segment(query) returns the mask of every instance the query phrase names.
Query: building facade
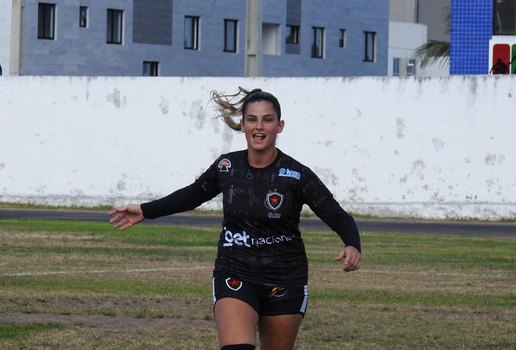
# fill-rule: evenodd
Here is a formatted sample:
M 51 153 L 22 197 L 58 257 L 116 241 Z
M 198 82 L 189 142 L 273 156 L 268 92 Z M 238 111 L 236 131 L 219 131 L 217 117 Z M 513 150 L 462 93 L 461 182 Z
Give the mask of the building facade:
M 387 65 L 389 1 L 335 0 L 153 0 L 12 0 L 9 69 L 10 74 L 29 75 L 139 76 L 144 75 L 175 76 L 245 76 L 248 56 L 255 56 L 259 76 L 355 76 L 387 75 Z M 255 21 L 258 28 L 253 36 L 249 27 Z M 249 4 L 260 5 L 250 14 Z M 255 51 L 251 52 L 248 47 L 249 43 L 255 42 Z
M 450 73 L 458 75 L 481 74 L 516 74 L 516 0 L 452 0 L 450 68 Z
M 388 59 L 388 75 L 397 76 L 445 76 L 449 75 L 449 67 L 447 61 L 441 61 L 422 67 L 416 59 L 416 50 L 430 40 L 449 42 L 448 24 L 446 22 L 446 12 L 449 11 L 450 0 L 390 0 L 389 50 Z

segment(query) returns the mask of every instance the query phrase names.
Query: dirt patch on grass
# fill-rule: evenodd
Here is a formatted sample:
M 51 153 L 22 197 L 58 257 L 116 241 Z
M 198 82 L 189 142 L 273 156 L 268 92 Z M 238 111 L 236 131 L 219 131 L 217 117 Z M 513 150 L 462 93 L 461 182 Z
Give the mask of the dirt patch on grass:
M 196 320 L 163 318 L 139 318 L 123 316 L 87 315 L 65 315 L 48 313 L 44 314 L 40 313 L 29 314 L 21 313 L 0 314 L 0 323 L 15 323 L 19 324 L 42 323 L 54 323 L 70 325 L 83 325 L 97 327 L 103 327 L 123 329 L 142 329 L 147 328 L 155 330 L 175 328 L 175 329 L 182 328 L 199 327 L 203 328 L 216 326 L 214 320 Z

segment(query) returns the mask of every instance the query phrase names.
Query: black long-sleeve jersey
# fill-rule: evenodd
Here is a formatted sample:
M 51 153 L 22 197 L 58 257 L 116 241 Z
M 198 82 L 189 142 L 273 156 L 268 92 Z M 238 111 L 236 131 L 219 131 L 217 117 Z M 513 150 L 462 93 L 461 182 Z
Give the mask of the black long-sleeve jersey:
M 311 170 L 294 159 L 278 150 L 278 154 L 273 163 L 264 168 L 255 168 L 249 165 L 246 150 L 222 155 L 192 184 L 155 201 L 143 203 L 141 207 L 145 218 L 151 219 L 193 209 L 221 193 L 223 194 L 223 220 L 214 272 L 215 275 L 225 273 L 249 282 L 268 285 L 293 286 L 302 286 L 307 284 L 308 274 L 308 265 L 304 245 L 299 228 L 300 216 L 303 204 L 307 204 L 327 225 L 339 235 L 345 244 L 361 250 L 359 233 L 354 219 L 344 211 L 327 188 Z

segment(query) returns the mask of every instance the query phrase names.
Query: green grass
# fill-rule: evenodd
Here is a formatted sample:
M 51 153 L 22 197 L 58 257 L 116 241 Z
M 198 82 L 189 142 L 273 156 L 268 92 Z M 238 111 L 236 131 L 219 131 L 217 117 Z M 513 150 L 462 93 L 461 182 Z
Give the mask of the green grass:
M 219 232 L 218 228 L 198 229 L 167 226 L 141 225 L 122 232 L 113 229 L 106 223 L 56 221 L 0 220 L 0 349 L 163 349 L 216 349 L 217 340 L 211 305 L 211 273 Z M 308 312 L 301 327 L 296 349 L 512 349 L 516 343 L 516 238 L 508 237 L 362 232 L 363 264 L 361 270 L 351 273 L 341 272 L 342 263 L 333 261 L 341 243 L 334 233 L 325 231 L 303 233 L 310 265 L 310 299 Z
M 58 324 L 52 323 L 46 323 L 42 324 L 38 323 L 28 324 L 8 324 L 0 323 L 0 340 L 13 339 L 17 339 L 29 336 L 37 332 L 43 332 L 55 329 L 60 329 L 64 327 Z

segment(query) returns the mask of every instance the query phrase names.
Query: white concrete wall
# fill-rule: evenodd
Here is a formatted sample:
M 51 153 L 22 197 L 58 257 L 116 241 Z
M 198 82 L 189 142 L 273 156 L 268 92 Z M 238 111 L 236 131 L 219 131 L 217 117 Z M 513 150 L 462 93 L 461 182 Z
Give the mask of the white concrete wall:
M 119 204 L 156 198 L 193 181 L 220 153 L 245 148 L 243 135 L 230 131 L 216 116 L 213 105 L 209 103 L 210 89 L 233 93 L 237 86 L 260 87 L 277 95 L 282 104 L 286 126 L 279 139 L 279 147 L 313 169 L 328 186 L 345 209 L 355 213 L 386 216 L 433 218 L 473 218 L 488 219 L 514 218 L 516 214 L 516 149 L 513 136 L 516 129 L 516 78 L 512 76 L 462 76 L 445 78 L 247 78 L 168 78 L 0 77 L 0 201 L 77 205 Z M 215 200 L 205 205 L 207 209 L 219 209 L 220 201 Z

